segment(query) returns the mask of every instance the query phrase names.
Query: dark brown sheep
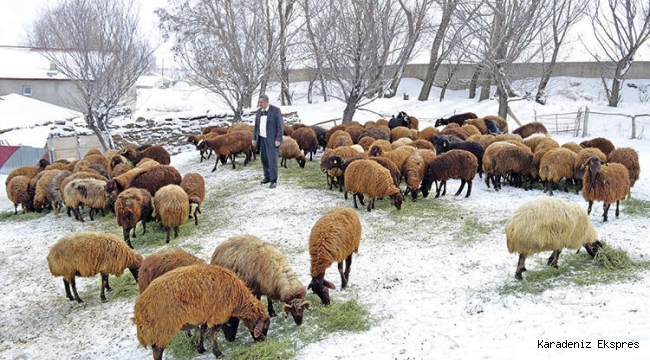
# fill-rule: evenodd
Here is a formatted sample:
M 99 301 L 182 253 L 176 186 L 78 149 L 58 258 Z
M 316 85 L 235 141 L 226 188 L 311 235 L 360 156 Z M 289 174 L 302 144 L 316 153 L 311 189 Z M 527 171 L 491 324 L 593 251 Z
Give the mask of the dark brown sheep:
M 224 165 L 229 157 L 231 161 L 233 169 L 235 168 L 235 158 L 237 154 L 244 153 L 245 155 L 244 165 L 248 164 L 256 148 L 252 145 L 252 133 L 245 131 L 236 131 L 224 135 L 220 135 L 211 139 L 202 139 L 197 146 L 198 151 L 209 147 L 213 150 L 216 156 L 215 165 L 211 172 L 216 171 L 219 160 Z
M 544 134 L 548 134 L 548 131 L 544 125 L 540 122 L 530 122 L 515 129 L 512 133 L 521 136 L 521 138 L 526 138 L 534 134 L 539 133 Z
M 391 205 L 395 206 L 397 210 L 400 210 L 403 201 L 403 197 L 399 188 L 395 185 L 389 170 L 374 161 L 365 159 L 361 159 L 353 162 L 347 168 L 345 172 L 346 175 L 344 179 L 346 192 L 352 193 L 355 207 L 358 208 L 356 200 L 358 197 L 363 206 L 363 194 L 368 195 L 370 199 L 367 206 L 369 213 L 374 206 L 374 198 L 391 197 Z
M 134 176 L 129 182 L 126 187 L 127 189 L 134 187 L 145 189 L 151 194 L 155 194 L 159 189 L 167 185 L 173 184 L 174 185 L 181 185 L 182 177 L 178 170 L 171 166 L 167 165 L 157 165 L 142 172 Z
M 195 225 L 198 225 L 198 216 L 201 212 L 200 206 L 205 197 L 205 182 L 203 178 L 200 174 L 196 173 L 188 173 L 183 176 L 180 186 L 187 194 L 189 199 L 190 207 L 190 216 L 193 216 L 195 220 Z
M 467 192 L 465 197 L 469 197 L 471 193 L 473 179 L 476 174 L 478 164 L 478 160 L 471 152 L 464 150 L 454 149 L 438 155 L 426 165 L 426 170 L 420 187 L 423 197 L 427 197 L 432 185 L 435 180 L 436 184 L 436 198 L 446 194 L 446 181 L 450 179 L 460 179 L 462 184 L 454 196 L 458 196 L 462 191 L 467 182 Z
M 24 175 L 15 175 L 9 182 L 6 187 L 8 198 L 14 205 L 14 214 L 17 215 L 17 208 L 19 204 L 21 205 L 23 214 L 27 212 L 33 210 L 33 205 L 32 196 L 29 196 L 28 189 L 30 178 Z
M 626 167 L 629 173 L 630 179 L 630 187 L 633 187 L 635 183 L 639 178 L 640 168 L 639 160 L 637 151 L 631 148 L 618 148 L 611 151 L 608 156 L 608 163 L 619 163 Z
M 305 156 L 309 153 L 309 160 L 312 161 L 312 156 L 318 151 L 319 143 L 317 135 L 313 128 L 309 127 L 300 127 L 302 128 L 295 129 L 291 135 L 291 137 L 297 142 L 299 147 L 303 152 Z
M 586 169 L 583 179 L 582 190 L 583 197 L 588 203 L 587 215 L 590 214 L 592 207 L 594 201 L 603 201 L 603 221 L 607 221 L 608 213 L 609 208 L 612 202 L 616 202 L 616 207 L 615 216 L 619 217 L 619 204 L 620 200 L 624 200 L 630 189 L 629 171 L 622 165 L 618 163 L 612 163 L 603 165 L 597 157 L 591 157 L 585 165 Z
M 129 160 L 133 164 L 138 164 L 142 159 L 147 158 L 153 159 L 162 165 L 170 165 L 170 154 L 162 146 L 158 146 L 154 145 L 147 148 L 141 151 L 136 150 L 127 148 L 123 149 L 121 154 Z
M 580 147 L 586 148 L 591 147 L 600 149 L 607 157 L 611 151 L 615 149 L 614 144 L 609 140 L 602 137 L 598 137 L 593 139 L 584 141 L 580 143 Z
M 146 234 L 146 223 L 152 220 L 153 208 L 152 197 L 150 193 L 145 189 L 134 187 L 125 190 L 118 195 L 114 205 L 114 209 L 116 216 L 117 224 L 123 228 L 123 237 L 128 246 L 133 249 L 130 239 L 130 231 L 133 230 L 133 237 L 136 238 L 136 226 L 138 222 L 141 222 L 143 230 L 142 235 Z

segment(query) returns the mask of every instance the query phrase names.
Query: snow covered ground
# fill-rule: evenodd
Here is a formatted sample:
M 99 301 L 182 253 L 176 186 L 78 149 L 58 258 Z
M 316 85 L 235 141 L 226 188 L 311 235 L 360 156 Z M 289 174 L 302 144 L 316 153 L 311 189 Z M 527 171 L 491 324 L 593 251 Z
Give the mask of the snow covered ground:
M 363 226 L 362 245 L 354 258 L 349 289 L 330 291 L 333 301 L 355 295 L 377 321 L 364 333 L 336 333 L 301 349 L 296 359 L 494 359 L 597 358 L 646 359 L 650 343 L 650 272 L 642 271 L 638 280 L 607 285 L 555 286 L 539 294 L 500 293 L 499 288 L 516 282 L 514 274 L 518 256 L 507 253 L 503 224 L 522 202 L 546 196 L 539 190 L 529 191 L 507 187 L 496 193 L 477 178 L 470 198 L 452 197 L 459 183 L 450 181 L 448 195 L 440 199 L 419 199 L 427 203 L 442 203 L 446 208 L 459 207 L 468 214 L 458 219 L 458 227 L 443 226 L 434 218 L 406 217 L 393 208 L 382 205 L 372 212 L 357 210 Z M 80 305 L 65 298 L 61 279 L 50 276 L 45 258 L 52 244 L 67 233 L 98 228 L 98 222 L 79 223 L 63 215 L 51 214 L 27 221 L 1 220 L 0 253 L 0 357 L 6 359 L 64 358 L 73 359 L 150 359 L 152 350 L 140 347 L 132 321 L 133 301 L 108 298 L 108 303 L 99 302 L 99 277 L 77 280 L 80 296 L 86 301 Z M 325 187 L 312 191 L 284 181 L 282 169 L 277 190 L 259 186 L 260 169 L 254 166 L 235 171 L 226 166 L 211 174 L 212 162 L 199 164 L 196 150 L 173 156 L 172 163 L 181 173 L 200 172 L 207 180 L 208 198 L 217 199 L 218 207 L 203 209 L 204 228 L 216 220 L 226 226 L 218 231 L 202 230 L 200 236 L 191 235 L 172 240 L 174 245 L 199 247 L 198 256 L 207 260 L 218 243 L 236 234 L 249 233 L 279 245 L 305 285 L 309 282 L 309 255 L 305 248 L 311 227 L 324 212 L 333 206 L 352 206 L 352 202 Z M 548 105 L 543 107 L 526 100 L 512 103 L 513 111 L 522 122 L 531 121 L 535 113 L 565 113 L 589 106 L 590 111 L 631 114 L 650 113 L 648 103 L 640 101 L 638 88 L 625 87 L 622 106 L 614 109 L 605 106 L 599 79 L 554 79 Z M 377 120 L 377 114 L 394 114 L 402 110 L 421 119 L 420 128 L 432 125 L 436 118 L 470 110 L 480 115 L 497 114 L 497 103 L 492 100 L 481 102 L 466 99 L 466 92 L 449 92 L 444 102 L 394 99 L 383 99 L 366 106 L 374 112 L 358 111 L 355 121 Z M 610 221 L 603 223 L 600 203 L 596 203 L 590 218 L 601 239 L 614 247 L 625 249 L 633 260 L 647 261 L 650 254 L 648 215 L 628 215 L 624 204 L 619 219 L 610 211 Z M 642 139 L 630 139 L 629 121 L 600 116 L 592 118 L 588 138 L 607 136 L 618 147 L 632 147 L 640 153 L 641 177 L 632 191 L 633 198 L 650 202 L 650 142 L 643 136 L 645 126 L 636 127 Z M 219 113 L 225 110 L 218 100 L 197 97 L 203 92 L 186 90 L 147 97 L 147 104 L 139 103 L 135 116 L 173 116 L 172 109 Z M 303 123 L 312 124 L 339 117 L 345 105 L 338 102 L 307 104 L 302 85 L 296 84 L 296 105 L 282 110 L 297 110 Z M 487 227 L 489 232 L 458 242 L 461 225 L 473 218 Z M 592 348 L 570 349 L 541 349 L 538 342 L 567 340 Z M 546 252 L 528 259 L 526 276 L 545 267 Z M 406 78 L 398 94 L 406 92 L 416 99 L 420 81 Z M 600 342 L 631 342 L 639 348 L 623 349 L 597 348 Z M 554 196 L 586 205 L 581 195 L 557 191 Z M 10 212 L 14 209 L 3 192 L 0 196 L 0 212 Z M 236 181 L 247 190 L 231 195 L 223 189 Z M 584 140 L 566 135 L 552 135 L 559 143 Z M 325 276 L 339 286 L 336 266 L 331 267 Z M 565 250 L 558 264 L 561 268 L 572 252 Z M 650 80 L 629 81 L 648 87 Z M 196 359 L 211 359 L 213 354 L 196 355 Z M 277 93 L 271 92 L 271 102 L 277 104 Z M 274 336 L 273 320 L 268 336 Z M 112 233 L 122 234 L 116 224 Z M 402 208 L 413 205 L 407 199 Z M 430 99 L 438 99 L 435 90 Z

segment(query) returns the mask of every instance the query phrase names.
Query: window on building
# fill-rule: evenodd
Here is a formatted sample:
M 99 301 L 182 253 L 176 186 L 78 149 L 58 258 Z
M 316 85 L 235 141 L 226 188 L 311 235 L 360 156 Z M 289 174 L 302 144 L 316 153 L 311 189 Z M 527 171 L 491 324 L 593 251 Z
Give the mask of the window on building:
M 25 96 L 32 96 L 32 87 L 30 86 L 22 86 L 22 94 Z

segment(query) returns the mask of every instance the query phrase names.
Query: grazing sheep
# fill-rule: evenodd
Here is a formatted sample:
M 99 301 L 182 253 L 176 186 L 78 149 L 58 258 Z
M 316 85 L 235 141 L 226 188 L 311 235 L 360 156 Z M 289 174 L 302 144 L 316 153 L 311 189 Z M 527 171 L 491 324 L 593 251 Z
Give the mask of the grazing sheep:
M 435 150 L 437 154 L 441 154 L 447 151 L 455 149 L 459 149 L 468 151 L 475 155 L 478 161 L 478 173 L 480 178 L 482 178 L 483 170 L 482 165 L 482 161 L 485 150 L 481 144 L 477 142 L 472 141 L 454 142 L 449 142 L 448 138 L 442 137 L 434 136 L 434 142 Z
M 133 168 L 122 174 L 113 177 L 109 180 L 107 180 L 107 184 L 106 191 L 110 194 L 115 193 L 116 195 L 127 188 L 128 188 L 130 181 L 136 176 L 146 171 L 151 168 L 156 166 L 160 166 L 160 164 L 154 161 L 149 161 L 146 166 L 137 166 Z
M 200 206 L 205 197 L 205 182 L 203 178 L 200 174 L 196 173 L 187 173 L 182 179 L 180 186 L 186 193 L 188 195 L 190 207 L 190 216 L 193 216 L 195 220 L 195 225 L 198 225 L 198 216 L 201 212 Z
M 174 249 L 163 249 L 144 258 L 141 263 L 138 276 L 138 283 L 139 293 L 142 294 L 152 281 L 166 273 L 179 267 L 200 264 L 206 265 L 205 261 L 179 248 Z
M 332 127 L 326 131 L 326 138 L 325 136 L 326 143 L 329 143 L 330 140 L 332 135 L 337 131 L 342 130 L 346 130 L 344 129 L 348 126 L 345 124 L 340 124 Z
M 170 184 L 161 188 L 154 194 L 155 202 L 155 218 L 160 221 L 163 226 L 166 230 L 166 243 L 170 242 L 170 229 L 174 227 L 174 236 L 178 238 L 178 227 L 184 223 L 188 217 L 190 209 L 189 201 L 189 197 L 181 187 L 177 185 Z
M 602 137 L 598 137 L 593 139 L 581 142 L 579 145 L 584 148 L 590 148 L 588 147 L 596 148 L 600 149 L 606 156 L 615 149 L 614 144 L 609 140 Z
M 134 187 L 125 190 L 117 196 L 114 206 L 117 224 L 123 228 L 123 234 L 124 240 L 130 248 L 133 248 L 130 239 L 130 231 L 133 230 L 133 237 L 136 238 L 136 228 L 137 222 L 141 221 L 143 230 L 142 235 L 146 234 L 146 222 L 151 220 L 153 210 L 152 195 L 145 189 Z
M 51 205 L 47 199 L 48 187 L 51 179 L 64 170 L 45 170 L 40 173 L 40 179 L 37 181 L 34 194 L 33 202 L 33 206 L 36 211 L 40 213 L 44 209 Z
M 417 149 L 422 149 L 435 150 L 435 148 L 432 142 L 428 140 L 421 139 L 417 139 L 407 145 L 409 145 Z
M 548 134 L 548 131 L 544 125 L 540 122 L 530 122 L 515 129 L 512 133 L 521 136 L 521 138 L 526 138 L 534 134 L 539 133 L 544 134 Z
M 578 204 L 555 198 L 543 198 L 527 202 L 520 206 L 506 223 L 505 229 L 508 252 L 513 253 L 520 253 L 515 275 L 517 280 L 522 280 L 522 273 L 527 270 L 524 265 L 526 258 L 543 251 L 554 251 L 548 260 L 548 265 L 556 267 L 562 248 L 579 249 L 583 246 L 593 258 L 601 245 L 597 238 L 597 234 L 590 222 L 586 213 Z
M 419 139 L 426 140 L 433 143 L 433 139 L 434 135 L 439 135 L 441 131 L 434 127 L 429 126 L 419 131 L 417 138 Z
M 224 324 L 233 316 L 241 319 L 250 331 L 255 341 L 262 340 L 266 337 L 270 323 L 270 319 L 262 304 L 232 271 L 218 266 L 197 264 L 177 268 L 168 272 L 154 280 L 141 295 L 136 302 L 132 321 L 136 324 L 138 340 L 143 347 L 152 346 L 154 360 L 162 360 L 164 350 L 176 333 L 182 329 L 185 324 L 206 324 L 212 331 L 212 353 L 217 357 L 222 355 L 216 343 L 216 330 L 219 325 Z
M 309 128 L 313 129 L 316 134 L 318 141 L 319 146 L 324 150 L 326 149 L 327 143 L 326 134 L 327 136 L 327 130 L 326 130 L 320 126 L 316 125 L 313 125 Z
M 583 148 L 578 144 L 574 142 L 569 142 L 561 145 L 561 147 L 567 148 L 572 151 L 576 153 L 576 154 L 580 152 Z
M 302 153 L 298 144 L 294 139 L 288 136 L 283 136 L 283 141 L 279 148 L 279 156 L 282 160 L 280 162 L 280 166 L 287 168 L 287 159 L 295 159 L 300 167 L 300 168 L 304 168 L 306 161 L 306 156 Z
M 328 149 L 331 149 L 343 146 L 350 146 L 354 144 L 354 143 L 349 133 L 344 130 L 336 130 L 330 137 L 327 146 Z
M 142 159 L 147 158 L 153 159 L 162 165 L 170 165 L 170 154 L 161 146 L 154 146 L 147 147 L 147 148 L 141 151 L 138 151 L 134 149 L 128 148 L 123 149 L 121 155 L 125 157 L 134 164 L 138 164 Z
M 407 186 L 403 196 L 407 196 L 410 191 L 413 201 L 416 201 L 420 186 L 422 180 L 426 171 L 427 165 L 436 157 L 436 152 L 431 150 L 416 150 L 412 155 L 408 157 L 402 167 L 401 172 Z
M 342 191 L 343 187 L 343 173 L 340 169 L 336 168 L 329 168 L 328 170 L 328 165 L 331 161 L 329 159 L 336 156 L 340 157 L 344 161 L 349 158 L 359 156 L 358 152 L 350 146 L 345 146 L 334 149 L 329 149 L 325 151 L 321 158 L 320 167 L 322 172 L 326 174 L 327 183 L 331 191 L 336 182 L 339 187 L 339 191 Z
M 569 149 L 560 147 L 560 148 L 551 149 L 544 154 L 541 160 L 539 170 L 539 176 L 544 185 L 544 192 L 548 192 L 552 196 L 555 183 L 558 183 L 563 177 L 565 180 L 564 192 L 568 192 L 569 181 L 573 178 L 574 170 L 574 163 L 577 154 L 570 150 Z
M 40 172 L 44 170 L 50 164 L 48 160 L 44 159 L 40 159 L 36 166 L 22 166 L 15 169 L 10 172 L 5 181 L 5 186 L 7 186 L 13 177 L 18 176 L 26 176 L 30 179 Z
M 511 175 L 516 186 L 523 186 L 528 189 L 524 183 L 523 177 L 531 175 L 532 169 L 533 154 L 528 149 L 509 142 L 498 141 L 488 146 L 485 151 L 483 158 L 483 170 L 486 176 L 485 182 L 489 189 L 489 181 L 492 180 L 495 190 L 501 189 L 501 176 Z
M 463 125 L 461 126 L 466 126 L 471 125 L 478 129 L 481 134 L 483 135 L 487 135 L 488 133 L 488 129 L 485 120 L 482 118 L 471 118 L 473 119 L 469 119 L 465 120 Z
M 105 209 L 109 206 L 110 198 L 106 192 L 106 181 L 92 178 L 85 178 L 81 179 L 76 179 L 71 181 L 66 184 L 63 190 L 63 199 L 66 206 L 70 208 L 73 212 L 76 220 L 85 222 L 79 210 L 80 205 L 90 208 L 89 214 L 91 222 L 94 218 L 93 213 L 97 210 L 101 210 L 103 216 Z
M 248 287 L 259 300 L 263 294 L 267 298 L 269 315 L 274 318 L 275 314 L 271 300 L 278 300 L 284 303 L 282 307 L 285 317 L 289 312 L 297 325 L 301 325 L 303 320 L 303 313 L 305 309 L 311 310 L 311 303 L 305 299 L 306 290 L 294 272 L 286 258 L 277 247 L 252 235 L 237 235 L 230 238 L 216 247 L 211 258 L 211 264 L 218 265 L 231 270 L 241 279 L 245 282 Z
M 182 177 L 178 170 L 171 166 L 167 165 L 157 165 L 137 174 L 128 182 L 126 189 L 134 187 L 145 189 L 151 194 L 155 194 L 159 189 L 167 185 L 173 184 L 174 185 L 181 185 Z
M 299 147 L 303 152 L 305 156 L 309 153 L 310 157 L 310 161 L 312 161 L 312 156 L 318 151 L 319 143 L 317 135 L 313 128 L 309 127 L 300 127 L 302 128 L 295 129 L 291 135 L 291 137 L 297 142 Z
M 456 196 L 462 192 L 466 183 L 468 187 L 467 192 L 465 197 L 469 197 L 471 193 L 473 177 L 475 177 L 478 165 L 478 159 L 470 152 L 465 150 L 455 149 L 443 153 L 437 156 L 427 164 L 420 189 L 424 197 L 427 197 L 434 181 L 436 182 L 436 199 L 441 195 L 441 191 L 444 186 L 443 197 L 446 193 L 446 181 L 449 179 L 461 179 L 461 185 L 455 195 Z
M 132 169 L 134 168 L 127 164 L 117 164 L 117 165 L 113 167 L 110 176 L 111 179 L 121 175 L 127 172 Z
M 99 273 L 101 277 L 101 292 L 100 297 L 102 302 L 106 301 L 105 290 L 112 291 L 108 279 L 109 273 L 118 277 L 123 273 L 124 269 L 128 268 L 137 282 L 138 278 L 138 270 L 142 260 L 142 256 L 133 252 L 121 239 L 114 235 L 90 231 L 65 235 L 52 246 L 47 257 L 48 265 L 52 276 L 62 276 L 67 298 L 81 303 L 82 301 L 77 292 L 75 276 L 90 277 Z M 70 287 L 72 287 L 73 296 L 70 291 Z
M 319 297 L 324 305 L 330 305 L 329 289 L 336 289 L 335 285 L 324 279 L 325 272 L 333 263 L 337 263 L 341 279 L 341 288 L 345 288 L 348 284 L 353 253 L 358 252 L 362 230 L 361 222 L 355 211 L 349 208 L 336 207 L 327 211 L 312 227 L 309 238 L 309 248 L 311 263 L 310 271 L 312 279 L 308 287 Z M 346 263 L 345 272 L 343 266 L 344 259 Z
M 455 123 L 459 125 L 460 126 L 462 126 L 466 120 L 471 119 L 475 119 L 479 117 L 474 113 L 470 112 L 465 112 L 467 113 L 462 113 L 453 115 L 447 118 L 441 118 L 437 119 L 434 126 L 436 127 L 444 125 L 448 125 L 450 123 Z
M 607 163 L 619 163 L 626 167 L 629 173 L 630 179 L 630 187 L 633 187 L 635 183 L 639 178 L 640 168 L 638 154 L 635 149 L 629 148 L 618 148 L 613 150 L 609 153 Z
M 359 143 L 363 138 L 368 137 L 370 137 L 376 140 L 380 139 L 389 141 L 390 139 L 390 131 L 387 126 L 386 129 L 385 129 L 381 127 L 376 127 L 368 129 L 359 137 Z
M 373 142 L 369 149 L 368 154 L 370 156 L 379 156 L 385 153 L 389 152 L 393 150 L 392 144 L 389 141 L 381 139 L 378 139 Z
M 380 153 L 375 156 L 381 156 L 389 159 L 394 162 L 396 166 L 401 170 L 407 159 L 410 155 L 418 149 L 408 145 L 407 146 L 403 146 L 396 149 L 392 151 L 389 151 L 384 153 Z M 373 157 L 372 153 L 370 156 Z
M 530 150 L 534 153 L 538 147 L 539 146 L 548 141 L 554 141 L 556 140 L 552 140 L 548 134 L 544 135 L 545 134 L 535 134 L 528 137 L 523 140 L 523 143 L 530 148 Z M 547 146 L 549 145 L 545 145 L 543 146 Z
M 47 200 L 51 205 L 55 214 L 59 213 L 63 205 L 63 201 L 61 189 L 61 185 L 66 178 L 73 174 L 68 170 L 62 170 L 54 176 L 50 181 L 47 186 L 47 194 L 46 196 Z
M 583 197 L 588 203 L 587 215 L 590 214 L 592 207 L 594 201 L 603 201 L 603 221 L 607 221 L 608 213 L 609 208 L 612 202 L 616 202 L 616 207 L 615 216 L 619 217 L 619 204 L 620 200 L 624 200 L 628 193 L 630 188 L 630 180 L 628 170 L 623 165 L 616 163 L 610 163 L 605 165 L 596 157 L 591 157 L 585 165 L 586 169 L 583 177 L 582 192 Z
M 408 128 L 403 126 L 399 126 L 391 129 L 390 136 L 390 142 L 392 143 L 401 138 L 407 138 L 413 140 L 415 137 L 411 130 Z
M 17 175 L 12 178 L 6 186 L 6 190 L 8 198 L 14 205 L 14 215 L 17 215 L 17 209 L 19 203 L 22 209 L 23 214 L 27 212 L 33 210 L 33 199 L 28 192 L 28 188 L 30 180 L 29 176 L 21 175 Z
M 350 136 L 353 142 L 353 144 L 357 144 L 360 136 L 365 132 L 365 128 L 359 124 L 347 124 L 349 125 L 345 127 L 344 131 L 348 133 Z
M 356 200 L 358 196 L 363 206 L 363 194 L 367 194 L 370 198 L 367 207 L 369 213 L 374 206 L 374 200 L 378 197 L 391 197 L 391 204 L 400 210 L 403 201 L 403 197 L 399 188 L 395 186 L 390 171 L 374 161 L 365 159 L 354 161 L 354 162 L 347 167 L 344 180 L 345 182 L 346 193 L 352 193 L 355 207 L 358 208 Z
M 376 157 L 368 157 L 367 159 L 374 161 L 378 163 L 390 171 L 393 182 L 397 188 L 399 187 L 401 180 L 402 176 L 400 170 L 394 162 L 388 158 L 381 156 Z

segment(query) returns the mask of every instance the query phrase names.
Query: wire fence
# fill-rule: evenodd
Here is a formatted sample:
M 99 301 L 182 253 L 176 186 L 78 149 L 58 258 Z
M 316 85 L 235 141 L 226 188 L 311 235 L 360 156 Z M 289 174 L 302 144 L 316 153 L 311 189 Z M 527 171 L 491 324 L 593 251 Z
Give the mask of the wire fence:
M 626 137 L 633 139 L 646 140 L 645 128 L 650 128 L 650 113 L 646 114 L 636 114 L 632 115 L 628 114 L 596 112 L 592 111 L 587 107 L 574 112 L 551 114 L 539 114 L 535 111 L 534 120 L 544 124 L 549 132 L 558 134 L 567 133 L 571 134 L 576 137 L 586 137 L 592 133 L 604 133 L 609 134 L 613 137 Z

